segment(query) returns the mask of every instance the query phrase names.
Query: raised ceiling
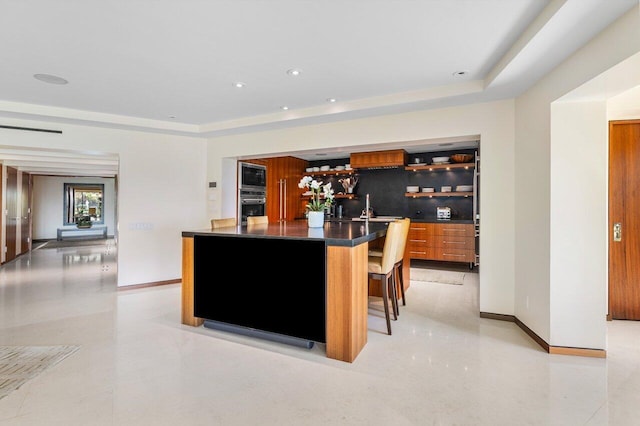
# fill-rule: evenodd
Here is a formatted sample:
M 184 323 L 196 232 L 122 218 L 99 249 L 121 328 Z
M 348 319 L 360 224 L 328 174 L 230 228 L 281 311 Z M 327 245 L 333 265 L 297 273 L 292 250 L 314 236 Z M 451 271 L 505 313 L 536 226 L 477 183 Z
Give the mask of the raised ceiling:
M 3 3 L 0 24 L 3 65 L 0 69 L 0 125 L 3 117 L 36 118 L 40 121 L 78 123 L 207 137 L 515 97 L 633 6 L 639 0 L 333 0 L 316 1 L 294 0 L 179 0 L 71 0 L 67 1 L 23 0 Z M 69 80 L 67 85 L 51 84 L 35 79 L 34 74 L 49 74 Z M 301 70 L 297 77 L 287 71 Z

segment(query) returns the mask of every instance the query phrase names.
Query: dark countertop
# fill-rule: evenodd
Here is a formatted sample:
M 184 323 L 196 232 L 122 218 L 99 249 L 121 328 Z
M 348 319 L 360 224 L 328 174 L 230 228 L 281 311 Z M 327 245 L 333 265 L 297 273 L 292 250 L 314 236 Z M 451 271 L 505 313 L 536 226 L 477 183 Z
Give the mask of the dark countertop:
M 331 222 L 326 221 L 323 228 L 309 228 L 305 220 L 265 225 L 241 226 L 220 228 L 215 230 L 205 229 L 182 232 L 182 237 L 207 236 L 220 236 L 246 238 L 292 239 L 301 240 L 323 240 L 328 246 L 342 246 L 353 247 L 382 237 L 386 234 L 387 224 L 383 222 L 369 222 L 368 229 L 364 222 L 352 221 Z
M 410 218 L 411 222 L 418 223 L 440 223 L 447 224 L 445 223 L 467 224 L 472 224 L 475 222 L 471 219 L 462 219 L 440 220 L 433 218 Z M 336 218 L 332 218 L 329 222 L 349 222 L 362 223 L 361 221 L 350 218 L 344 218 L 340 219 Z

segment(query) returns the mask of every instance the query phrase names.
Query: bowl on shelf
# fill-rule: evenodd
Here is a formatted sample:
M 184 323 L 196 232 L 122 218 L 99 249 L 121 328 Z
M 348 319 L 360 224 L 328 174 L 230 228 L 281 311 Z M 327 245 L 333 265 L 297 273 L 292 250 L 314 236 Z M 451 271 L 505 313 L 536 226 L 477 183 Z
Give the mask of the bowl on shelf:
M 415 193 L 419 192 L 419 186 L 407 186 L 406 188 L 406 192 L 411 193 Z
M 320 167 L 320 171 L 328 171 L 330 170 L 330 166 L 328 165 L 324 165 Z
M 318 172 L 320 171 L 320 167 L 313 167 L 312 170 L 313 168 L 313 172 Z
M 307 169 L 306 167 L 306 172 L 313 172 L 314 170 L 314 168 L 312 167 L 308 167 Z
M 432 163 L 435 164 L 444 164 L 449 162 L 450 158 L 451 157 L 433 157 L 432 159 Z
M 457 185 L 455 191 L 458 192 L 469 192 L 473 191 L 473 185 Z
M 345 170 L 345 166 L 337 165 L 335 168 L 336 171 L 341 171 Z
M 450 186 L 442 186 L 441 188 L 441 192 L 450 192 L 452 191 L 452 187 Z
M 434 192 L 434 188 L 432 187 L 424 187 L 423 189 L 422 187 L 422 192 Z
M 459 154 L 455 154 L 451 155 L 451 160 L 456 163 L 467 163 L 472 161 L 475 155 L 471 154 L 463 154 L 457 153 Z

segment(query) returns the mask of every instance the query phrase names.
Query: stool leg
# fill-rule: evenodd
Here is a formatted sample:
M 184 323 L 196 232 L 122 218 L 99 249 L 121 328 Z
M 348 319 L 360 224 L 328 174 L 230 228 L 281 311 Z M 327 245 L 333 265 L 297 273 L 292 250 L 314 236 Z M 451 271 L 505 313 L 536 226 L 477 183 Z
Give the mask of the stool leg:
M 389 335 L 392 335 L 391 328 L 389 308 L 389 296 L 388 292 L 389 284 L 389 276 L 384 277 L 384 283 L 382 283 L 383 301 L 384 305 L 385 317 L 387 325 L 387 330 Z
M 397 266 L 398 272 L 398 278 L 399 285 L 401 292 L 402 302 L 403 306 L 406 306 L 405 295 L 404 285 L 403 270 L 403 262 L 399 262 Z
M 389 283 L 390 287 L 390 296 L 392 301 L 392 305 L 394 313 L 394 320 L 398 320 L 397 319 L 399 315 L 399 308 L 397 299 L 396 280 L 396 271 L 392 269 L 391 274 L 391 279 Z

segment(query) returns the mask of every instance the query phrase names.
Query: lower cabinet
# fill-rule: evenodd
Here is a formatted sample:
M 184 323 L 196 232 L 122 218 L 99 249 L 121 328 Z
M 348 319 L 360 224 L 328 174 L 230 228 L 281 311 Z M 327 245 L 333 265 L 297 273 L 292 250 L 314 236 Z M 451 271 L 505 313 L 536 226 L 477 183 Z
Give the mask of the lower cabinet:
M 471 263 L 475 261 L 475 232 L 473 224 L 439 223 L 418 223 L 412 222 L 411 225 L 408 238 L 409 254 L 412 259 L 434 260 L 460 262 L 466 262 Z

